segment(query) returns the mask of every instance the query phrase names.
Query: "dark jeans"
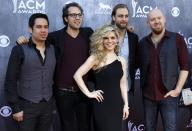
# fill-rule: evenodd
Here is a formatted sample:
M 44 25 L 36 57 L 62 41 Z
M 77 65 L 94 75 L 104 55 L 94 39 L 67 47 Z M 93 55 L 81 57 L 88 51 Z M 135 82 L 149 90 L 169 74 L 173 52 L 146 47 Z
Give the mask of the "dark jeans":
M 177 127 L 176 126 L 177 122 L 177 118 L 178 102 L 178 98 L 170 97 L 160 101 L 153 101 L 149 99 L 145 98 L 144 99 L 144 111 L 145 121 L 146 131 L 156 131 L 158 116 L 159 111 L 160 113 L 164 129 L 164 131 L 176 131 Z
M 21 122 L 19 122 L 19 131 L 49 131 L 52 123 L 52 111 L 53 101 L 52 99 L 47 102 L 48 101 L 43 101 L 39 103 L 33 103 L 26 100 L 21 100 L 21 105 L 24 112 L 24 120 Z
M 77 131 L 75 130 L 82 131 L 90 131 L 91 110 L 90 107 L 91 107 L 89 99 L 80 91 L 76 92 L 67 91 L 59 90 L 59 88 L 56 92 L 56 102 L 57 106 L 61 121 L 61 124 L 63 131 Z

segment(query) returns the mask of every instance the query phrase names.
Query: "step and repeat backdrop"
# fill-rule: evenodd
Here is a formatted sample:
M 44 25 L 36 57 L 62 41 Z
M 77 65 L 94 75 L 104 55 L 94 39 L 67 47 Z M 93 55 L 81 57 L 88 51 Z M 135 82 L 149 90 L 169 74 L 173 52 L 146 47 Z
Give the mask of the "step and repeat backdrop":
M 4 82 L 7 65 L 11 50 L 14 45 L 17 38 L 22 35 L 29 36 L 28 29 L 28 20 L 29 16 L 33 13 L 40 12 L 45 13 L 49 16 L 50 22 L 50 32 L 63 28 L 62 17 L 62 9 L 65 4 L 73 1 L 69 0 L 0 0 L 1 5 L 0 6 L 0 131 L 17 131 L 17 127 L 16 123 L 12 120 L 11 113 L 12 113 L 11 109 L 7 103 L 4 94 Z M 95 29 L 101 26 L 106 23 L 110 23 L 111 19 L 111 13 L 112 9 L 116 4 L 121 3 L 127 4 L 129 8 L 129 25 L 134 26 L 134 30 L 138 35 L 140 39 L 145 36 L 149 34 L 150 30 L 147 26 L 146 19 L 147 15 L 151 9 L 157 8 L 161 9 L 164 13 L 167 19 L 166 25 L 168 30 L 180 33 L 185 39 L 188 49 L 190 56 L 190 67 L 192 67 L 192 15 L 191 11 L 192 1 L 190 0 L 73 0 L 79 3 L 83 7 L 84 11 L 84 19 L 83 26 L 89 26 Z M 144 131 L 145 127 L 143 123 L 142 100 L 139 85 L 139 79 L 140 75 L 139 70 L 136 73 L 135 81 L 136 85 L 136 91 L 133 102 L 135 107 L 132 107 L 132 113 L 127 123 L 127 127 L 129 131 Z M 179 107 L 178 122 L 178 127 L 177 127 L 179 131 L 192 131 L 192 107 Z M 51 131 L 60 131 L 59 122 L 57 112 L 55 109 L 53 112 L 54 118 L 54 122 Z M 158 131 L 163 131 L 162 127 L 161 118 L 159 118 Z M 191 86 L 191 82 L 188 82 L 187 86 Z

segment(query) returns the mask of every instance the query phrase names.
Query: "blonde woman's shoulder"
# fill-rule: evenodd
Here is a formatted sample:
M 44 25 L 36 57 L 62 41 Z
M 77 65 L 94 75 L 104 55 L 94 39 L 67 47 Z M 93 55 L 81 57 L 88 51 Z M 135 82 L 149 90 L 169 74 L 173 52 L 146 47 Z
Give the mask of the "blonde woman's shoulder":
M 125 58 L 121 57 L 123 56 L 118 56 L 118 58 L 117 58 L 121 63 L 123 67 L 127 67 L 127 64 Z
M 93 69 L 95 70 L 98 65 L 99 62 L 96 56 L 97 55 L 91 54 L 88 59 L 93 63 Z
M 91 54 L 88 58 L 88 61 L 92 62 L 96 64 L 98 60 L 97 61 L 97 57 L 95 55 Z
M 125 58 L 121 56 L 117 56 L 117 59 L 122 63 L 126 63 L 126 62 Z

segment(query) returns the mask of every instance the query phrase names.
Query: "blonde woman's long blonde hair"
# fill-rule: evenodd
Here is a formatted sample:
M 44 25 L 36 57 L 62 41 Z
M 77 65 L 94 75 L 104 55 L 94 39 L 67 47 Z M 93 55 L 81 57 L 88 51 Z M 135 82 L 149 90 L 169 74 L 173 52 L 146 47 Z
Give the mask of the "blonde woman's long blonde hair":
M 109 25 L 105 25 L 95 31 L 92 35 L 90 39 L 91 40 L 90 45 L 90 52 L 91 54 L 96 56 L 96 58 L 98 61 L 98 63 L 96 67 L 102 62 L 106 63 L 105 62 L 105 59 L 104 59 L 106 55 L 106 53 L 104 49 L 103 42 L 103 38 L 107 36 L 106 35 L 110 32 L 114 32 L 118 40 L 119 36 L 119 35 L 115 26 L 110 24 Z M 115 46 L 114 52 L 118 55 L 119 51 L 119 46 L 117 42 L 116 48 Z

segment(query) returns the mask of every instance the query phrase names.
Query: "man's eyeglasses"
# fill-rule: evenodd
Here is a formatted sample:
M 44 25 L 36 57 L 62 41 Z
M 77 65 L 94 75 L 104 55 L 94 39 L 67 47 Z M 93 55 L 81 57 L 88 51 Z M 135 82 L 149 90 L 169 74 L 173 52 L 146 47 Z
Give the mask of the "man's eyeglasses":
M 72 13 L 67 15 L 73 18 L 77 18 L 77 16 L 80 18 L 84 17 L 83 16 L 83 14 L 81 13 L 75 14 L 77 13 Z

